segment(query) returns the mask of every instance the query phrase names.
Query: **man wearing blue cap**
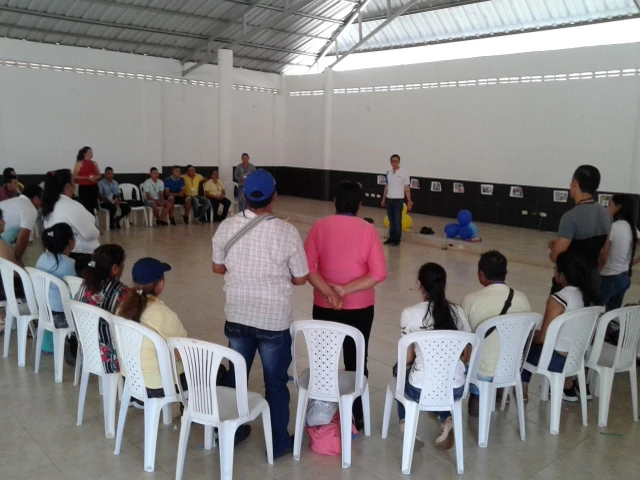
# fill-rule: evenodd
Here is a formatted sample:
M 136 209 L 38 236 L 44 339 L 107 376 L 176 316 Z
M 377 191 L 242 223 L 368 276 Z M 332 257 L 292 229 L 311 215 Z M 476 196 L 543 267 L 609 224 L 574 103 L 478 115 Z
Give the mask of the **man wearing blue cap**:
M 289 410 L 288 369 L 291 362 L 291 346 L 292 340 L 289 329 L 293 316 L 292 298 L 294 285 L 303 285 L 307 282 L 308 269 L 306 257 L 300 235 L 294 226 L 273 216 L 273 208 L 276 197 L 276 183 L 272 175 L 263 169 L 247 175 L 244 187 L 244 195 L 248 208 L 241 213 L 223 221 L 212 239 L 213 249 L 213 273 L 225 275 L 226 313 L 225 335 L 228 339 L 230 348 L 242 354 L 246 361 L 248 375 L 257 350 L 262 361 L 265 385 L 265 394 L 271 413 L 274 459 L 292 452 L 293 442 L 287 429 L 289 421 Z M 231 367 L 228 378 L 228 385 L 234 388 L 235 374 Z

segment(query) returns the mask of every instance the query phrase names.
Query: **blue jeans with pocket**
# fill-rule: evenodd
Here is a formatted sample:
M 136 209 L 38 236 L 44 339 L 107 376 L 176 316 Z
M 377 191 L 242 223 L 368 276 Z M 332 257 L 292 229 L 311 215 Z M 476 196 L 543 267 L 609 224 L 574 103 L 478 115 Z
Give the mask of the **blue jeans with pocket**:
M 265 387 L 265 396 L 270 408 L 274 455 L 286 450 L 292 446 L 290 435 L 288 431 L 290 394 L 287 384 L 289 378 L 288 369 L 292 360 L 291 352 L 292 338 L 289 330 L 277 331 L 264 330 L 240 324 L 227 321 L 224 328 L 225 334 L 229 342 L 229 348 L 238 352 L 245 358 L 248 377 L 252 366 L 256 352 L 259 352 L 263 368 Z M 227 386 L 235 388 L 235 372 L 233 366 L 230 362 L 227 380 Z
M 238 206 L 239 212 L 243 212 L 245 210 L 246 206 L 246 201 L 244 195 L 244 185 L 238 185 L 237 190 L 237 194 Z
M 558 351 L 554 351 L 547 369 L 549 371 L 557 373 L 562 373 L 566 362 L 566 356 L 561 355 Z M 526 361 L 527 362 L 538 367 L 543 345 L 541 344 L 532 344 L 529 351 Z M 521 373 L 521 381 L 525 383 L 529 383 L 531 379 L 532 374 L 530 371 L 523 369 Z
M 421 389 L 414 387 L 409 381 L 409 376 L 410 370 L 408 370 L 406 374 L 405 391 L 405 398 L 406 398 L 415 402 L 420 402 Z M 453 388 L 454 401 L 457 401 L 461 399 L 464 392 L 464 386 Z M 451 411 L 440 411 L 436 412 L 442 424 L 451 416 Z M 405 419 L 405 409 L 403 404 L 397 401 L 398 415 L 401 421 Z
M 625 293 L 630 287 L 631 282 L 628 272 L 616 275 L 606 275 L 601 276 L 600 295 L 601 304 L 606 307 L 606 311 L 610 311 L 616 309 L 621 308 L 623 303 Z
M 392 199 L 386 198 L 386 208 L 390 226 L 389 229 L 389 241 L 400 243 L 402 235 L 402 214 L 404 203 L 404 199 Z

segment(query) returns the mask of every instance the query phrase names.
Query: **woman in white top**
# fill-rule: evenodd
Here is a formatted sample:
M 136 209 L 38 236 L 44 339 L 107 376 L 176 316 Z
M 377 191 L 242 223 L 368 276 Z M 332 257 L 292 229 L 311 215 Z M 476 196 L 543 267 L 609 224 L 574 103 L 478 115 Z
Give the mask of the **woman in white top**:
M 49 228 L 58 223 L 66 223 L 70 225 L 76 238 L 76 244 L 70 256 L 75 261 L 77 275 L 81 276 L 84 269 L 91 260 L 91 256 L 94 250 L 100 246 L 99 239 L 100 232 L 95 224 L 95 217 L 84 208 L 82 204 L 72 199 L 75 190 L 72 173 L 68 168 L 54 171 L 50 171 L 46 174 L 44 191 L 42 203 L 42 212 L 45 228 Z
M 446 272 L 442 266 L 434 263 L 426 263 L 420 269 L 418 275 L 418 286 L 424 301 L 404 310 L 401 317 L 401 327 L 402 335 L 428 330 L 461 330 L 467 332 L 471 331 L 466 315 L 462 307 L 451 303 L 446 298 Z M 423 383 L 424 365 L 421 352 L 412 345 L 407 354 L 407 362 L 413 366 L 406 372 L 405 397 L 418 403 Z M 440 433 L 435 442 L 436 446 L 447 449 L 452 447 L 454 442 L 453 433 L 453 421 L 450 412 L 437 412 L 442 424 Z M 456 368 L 454 379 L 454 400 L 459 400 L 463 394 L 466 375 L 464 361 L 467 359 L 460 359 Z M 398 413 L 401 425 L 401 430 L 404 430 L 404 424 L 405 410 L 402 404 L 398 402 Z
M 608 209 L 614 220 L 611 229 L 610 235 L 601 252 L 600 262 L 601 270 L 601 281 L 600 296 L 601 304 L 609 311 L 622 307 L 625 292 L 630 288 L 631 267 L 639 261 L 634 261 L 635 252 L 638 239 L 635 217 L 635 206 L 632 196 L 625 194 L 615 194 L 609 203 Z
M 583 308 L 591 304 L 594 296 L 592 288 L 592 277 L 591 272 L 582 256 L 574 251 L 568 250 L 558 255 L 555 266 L 554 279 L 563 289 L 551 295 L 547 302 L 542 325 L 535 333 L 531 347 L 526 362 L 537 366 L 539 361 L 549 325 L 559 316 L 565 313 Z M 548 366 L 548 371 L 562 373 L 565 364 L 568 347 L 563 345 L 562 341 L 558 341 Z M 571 402 L 579 401 L 578 393 L 571 377 L 566 377 L 564 387 L 563 400 Z M 528 386 L 532 373 L 524 369 L 521 374 L 523 385 L 524 402 L 528 401 Z

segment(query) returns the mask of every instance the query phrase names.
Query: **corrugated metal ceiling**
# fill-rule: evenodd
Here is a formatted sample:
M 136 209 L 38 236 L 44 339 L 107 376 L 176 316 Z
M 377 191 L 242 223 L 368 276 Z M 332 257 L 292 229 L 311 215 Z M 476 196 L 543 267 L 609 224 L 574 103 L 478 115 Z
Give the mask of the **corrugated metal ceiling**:
M 343 29 L 344 24 L 364 0 L 55 0 L 0 0 L 0 36 L 40 42 L 86 47 L 177 59 L 183 62 L 215 63 L 215 50 L 222 47 L 233 48 L 236 66 L 263 71 L 282 72 L 293 66 L 312 65 L 338 34 L 339 51 L 345 52 L 359 41 L 358 21 Z M 418 0 L 402 15 L 362 46 L 362 51 L 456 40 L 637 16 L 640 12 L 635 0 Z M 399 0 L 370 0 L 362 11 L 362 34 L 366 35 L 381 24 L 388 16 L 410 2 Z

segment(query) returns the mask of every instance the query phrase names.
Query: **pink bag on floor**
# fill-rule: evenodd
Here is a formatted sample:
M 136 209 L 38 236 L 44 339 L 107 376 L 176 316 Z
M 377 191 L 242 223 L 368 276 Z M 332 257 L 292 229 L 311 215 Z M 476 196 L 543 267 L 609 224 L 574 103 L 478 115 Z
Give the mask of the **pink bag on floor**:
M 313 451 L 320 454 L 330 456 L 337 455 L 341 455 L 341 440 L 340 415 L 337 411 L 330 424 L 312 427 L 307 426 L 306 430 L 310 437 L 310 446 Z M 357 430 L 352 421 L 352 435 L 357 435 Z

